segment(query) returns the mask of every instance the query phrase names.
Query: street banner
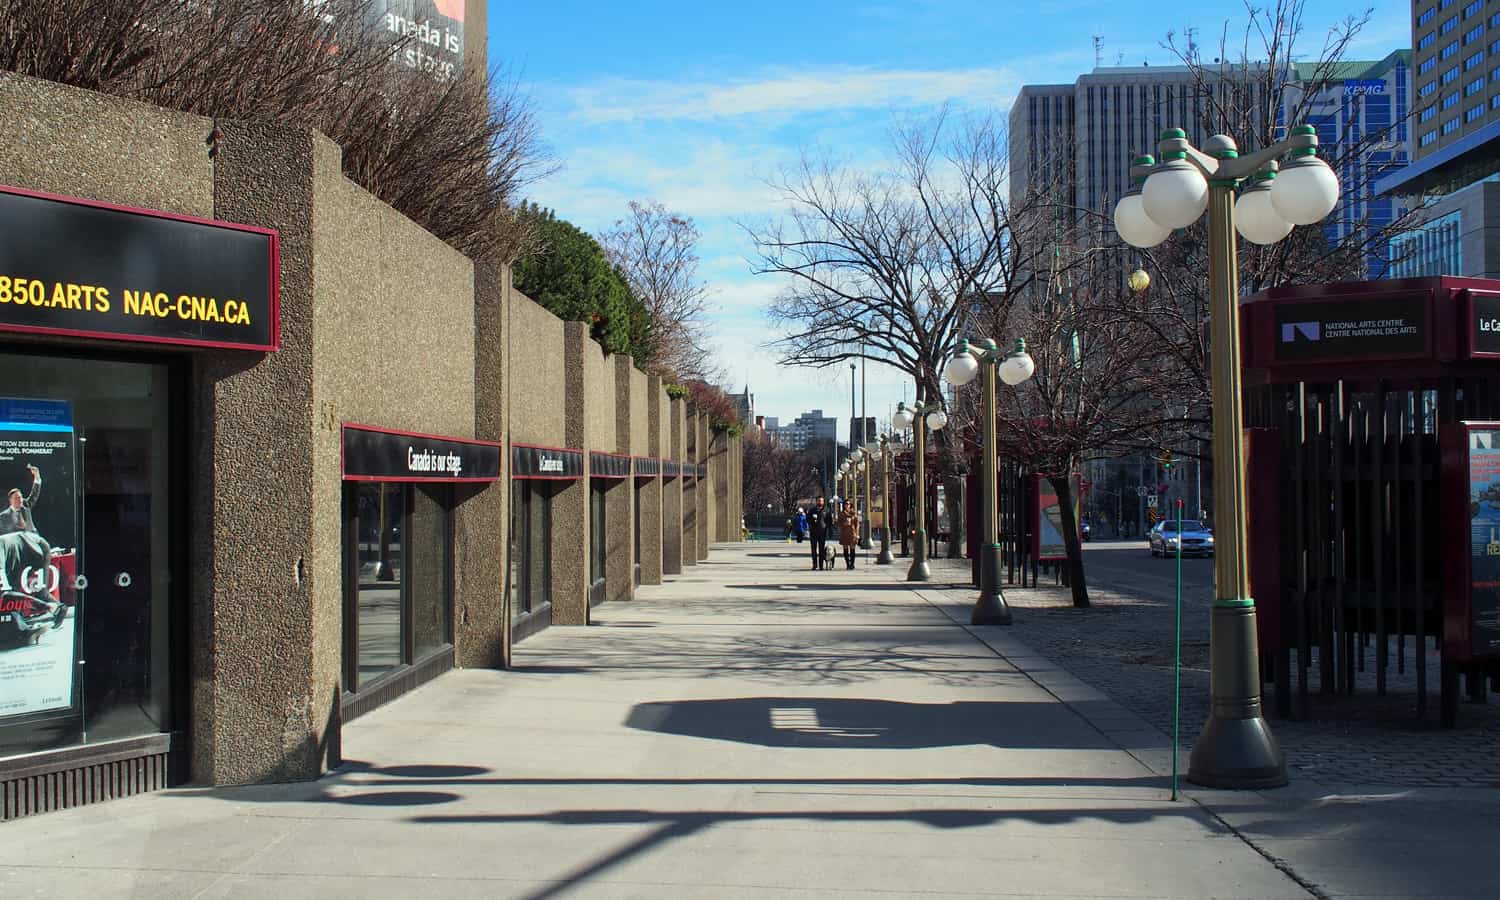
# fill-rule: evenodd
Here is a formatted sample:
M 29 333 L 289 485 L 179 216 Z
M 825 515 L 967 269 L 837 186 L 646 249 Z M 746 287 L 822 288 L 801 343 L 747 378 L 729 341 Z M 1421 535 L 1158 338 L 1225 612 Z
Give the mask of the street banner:
M 0 492 L 7 493 L 0 505 L 0 718 L 72 709 L 74 704 L 79 614 L 77 572 L 77 533 L 76 442 L 71 404 L 64 401 L 0 397 Z

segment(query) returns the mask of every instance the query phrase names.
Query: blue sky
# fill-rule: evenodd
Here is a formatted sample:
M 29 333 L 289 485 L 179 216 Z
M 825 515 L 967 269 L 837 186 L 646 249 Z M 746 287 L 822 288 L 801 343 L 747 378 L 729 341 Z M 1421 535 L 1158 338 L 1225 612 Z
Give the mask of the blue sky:
M 750 271 L 753 247 L 737 223 L 775 217 L 778 207 L 764 180 L 807 150 L 829 152 L 858 166 L 878 167 L 887 156 L 888 130 L 895 119 L 929 114 L 945 103 L 960 111 L 1005 113 L 1021 84 L 1070 82 L 1095 65 L 1092 35 L 1102 35 L 1105 65 L 1175 62 L 1163 45 L 1167 32 L 1195 27 L 1206 58 L 1228 22 L 1231 38 L 1244 33 L 1244 5 L 1232 0 L 1206 0 L 1194 5 L 1097 0 L 842 2 L 679 3 L 675 2 L 554 2 L 490 5 L 489 63 L 508 66 L 532 96 L 544 138 L 564 168 L 530 190 L 530 198 L 585 229 L 597 233 L 623 214 L 630 199 L 653 199 L 694 218 L 702 233 L 702 274 L 713 290 L 713 338 L 736 391 L 747 380 L 757 399 L 757 412 L 787 420 L 818 406 L 839 417 L 842 437 L 850 414 L 848 367 L 825 371 L 783 367 L 762 344 L 771 334 L 762 310 L 780 284 Z M 1386 2 L 1373 13 L 1352 56 L 1373 59 L 1410 44 L 1409 3 Z M 1330 25 L 1364 6 L 1312 0 L 1299 48 L 1315 58 Z M 882 416 L 910 391 L 898 373 L 874 364 L 867 371 L 868 413 Z

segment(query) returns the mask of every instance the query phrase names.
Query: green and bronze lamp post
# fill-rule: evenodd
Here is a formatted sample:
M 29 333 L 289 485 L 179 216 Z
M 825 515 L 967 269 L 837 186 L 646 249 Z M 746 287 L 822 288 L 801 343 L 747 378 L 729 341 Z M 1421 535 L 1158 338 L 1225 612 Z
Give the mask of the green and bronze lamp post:
M 861 510 L 864 527 L 861 533 L 860 548 L 866 550 L 872 549 L 873 524 L 871 500 L 873 478 L 875 471 L 875 455 L 876 446 L 872 443 L 863 447 L 862 466 L 865 475 Z
M 947 424 L 947 415 L 936 402 L 918 403 L 909 408 L 903 403 L 899 404 L 892 420 L 895 427 L 902 429 L 911 428 L 915 431 L 913 445 L 915 472 L 914 483 L 916 522 L 913 558 L 907 577 L 907 581 L 930 581 L 931 573 L 927 557 L 925 460 L 925 434 L 928 429 L 939 430 Z
M 875 562 L 880 565 L 890 565 L 894 559 L 891 549 L 891 527 L 893 506 L 891 502 L 890 485 L 890 475 L 891 457 L 889 436 L 883 434 L 878 441 L 881 454 L 882 489 L 881 493 L 883 526 L 881 530 L 881 550 Z
M 955 387 L 965 385 L 983 372 L 982 516 L 981 523 L 984 540 L 979 570 L 980 592 L 971 614 L 971 623 L 977 625 L 1003 625 L 1011 623 L 1012 617 L 1001 590 L 1002 564 L 998 522 L 998 437 L 997 433 L 998 401 L 997 378 L 1010 386 L 1016 386 L 1030 378 L 1035 370 L 1034 362 L 1027 352 L 1024 340 L 1018 340 L 1010 354 L 1003 353 L 992 339 L 976 344 L 966 341 L 962 341 L 944 370 L 945 379 Z
M 1208 268 L 1210 285 L 1214 484 L 1216 500 L 1215 598 L 1211 624 L 1211 708 L 1209 718 L 1191 753 L 1188 780 L 1210 787 L 1256 789 L 1286 784 L 1285 758 L 1262 713 L 1255 608 L 1250 592 L 1246 529 L 1246 490 L 1242 441 L 1236 231 L 1252 243 L 1273 243 L 1289 234 L 1293 226 L 1317 224 L 1332 211 L 1340 196 L 1337 175 L 1317 155 L 1316 128 L 1299 125 L 1282 141 L 1241 157 L 1232 138 L 1219 134 L 1207 139 L 1203 152 L 1191 146 L 1181 128 L 1164 131 L 1159 146 L 1162 162 L 1138 156 L 1131 169 L 1133 186 L 1113 211 L 1117 231 L 1128 244 L 1143 248 L 1159 245 L 1174 229 L 1190 227 L 1207 209 L 1209 220 Z

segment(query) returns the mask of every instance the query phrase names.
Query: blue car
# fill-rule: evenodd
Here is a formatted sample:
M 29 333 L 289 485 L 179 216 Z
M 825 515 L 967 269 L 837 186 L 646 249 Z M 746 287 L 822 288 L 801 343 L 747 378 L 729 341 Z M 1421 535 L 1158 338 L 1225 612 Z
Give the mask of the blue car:
M 1180 546 L 1182 556 L 1212 556 L 1214 552 L 1214 535 L 1200 520 L 1182 520 L 1180 534 L 1178 530 L 1179 522 L 1172 520 L 1163 520 L 1155 525 L 1148 533 L 1148 541 L 1152 557 L 1176 557 Z

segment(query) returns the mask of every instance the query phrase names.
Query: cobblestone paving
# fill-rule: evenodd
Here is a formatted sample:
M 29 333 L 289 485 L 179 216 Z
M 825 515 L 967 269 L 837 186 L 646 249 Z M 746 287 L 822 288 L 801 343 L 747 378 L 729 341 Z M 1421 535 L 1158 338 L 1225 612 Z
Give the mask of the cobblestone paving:
M 1316 658 L 1310 667 L 1308 714 L 1293 720 L 1272 719 L 1273 730 L 1285 751 L 1292 772 L 1321 783 L 1485 787 L 1500 788 L 1500 701 L 1460 705 L 1458 728 L 1438 728 L 1437 650 L 1429 650 L 1427 720 L 1417 720 L 1414 647 L 1408 638 L 1406 674 L 1395 671 L 1396 643 L 1391 641 L 1387 697 L 1376 698 L 1373 648 L 1367 651 L 1367 670 L 1358 675 L 1355 696 L 1319 697 Z M 1014 636 L 1169 734 L 1172 730 L 1172 600 L 1151 595 L 1090 586 L 1091 609 L 1073 609 L 1069 590 L 1046 583 L 1037 588 L 1006 587 L 1005 596 L 1014 613 Z M 1210 598 L 1183 597 L 1183 654 L 1180 746 L 1191 747 L 1208 714 Z M 955 599 L 972 599 L 967 560 L 934 560 L 934 575 L 937 588 Z

